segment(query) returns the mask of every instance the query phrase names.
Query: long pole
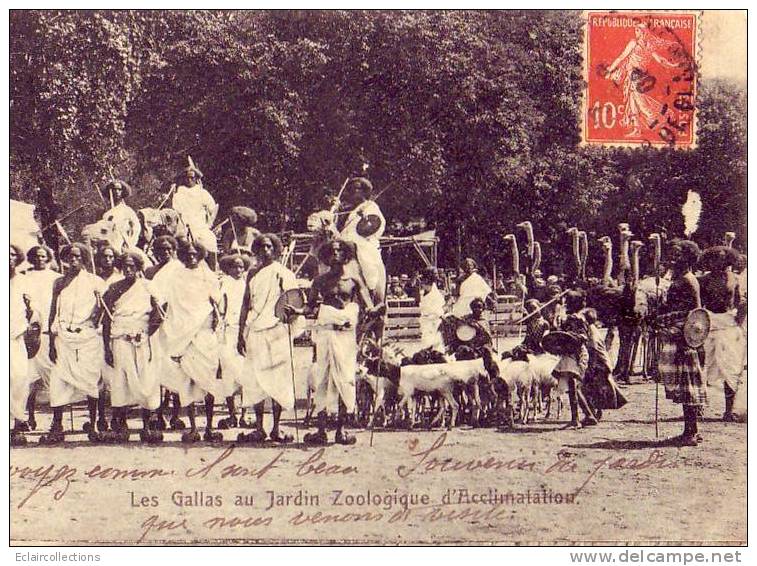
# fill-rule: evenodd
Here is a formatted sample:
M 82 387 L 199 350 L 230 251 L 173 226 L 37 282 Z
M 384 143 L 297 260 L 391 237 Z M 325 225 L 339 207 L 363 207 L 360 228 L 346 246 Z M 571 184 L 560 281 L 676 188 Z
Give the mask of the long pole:
M 173 183 L 168 193 L 160 203 L 158 207 L 158 210 L 162 209 L 163 207 L 174 192 L 178 186 L 174 183 Z
M 369 445 L 371 447 L 373 446 L 373 442 L 375 427 L 375 417 L 376 403 L 378 395 L 378 382 L 384 355 L 383 348 L 383 341 L 387 318 L 388 316 L 388 308 L 386 305 L 386 298 L 388 291 L 388 277 L 385 278 L 384 300 L 385 310 L 384 309 L 381 331 L 378 342 L 379 354 L 379 358 L 374 387 L 374 391 L 371 414 L 371 431 Z M 389 253 L 391 256 L 391 251 Z
M 287 317 L 288 340 L 290 359 L 290 366 L 293 394 L 293 407 L 295 422 L 295 428 L 296 440 L 299 445 L 300 441 L 299 436 L 299 430 L 298 417 L 296 405 L 297 402 L 296 397 L 295 370 L 294 365 L 294 358 L 291 325 L 289 318 Z M 284 293 L 283 280 L 279 275 L 279 286 L 282 294 Z
M 499 340 L 500 330 L 498 326 L 498 316 L 499 298 L 497 290 L 497 282 L 496 259 L 493 259 L 492 264 L 492 279 L 494 295 L 495 299 L 494 310 L 494 323 L 495 345 L 495 350 L 499 353 Z

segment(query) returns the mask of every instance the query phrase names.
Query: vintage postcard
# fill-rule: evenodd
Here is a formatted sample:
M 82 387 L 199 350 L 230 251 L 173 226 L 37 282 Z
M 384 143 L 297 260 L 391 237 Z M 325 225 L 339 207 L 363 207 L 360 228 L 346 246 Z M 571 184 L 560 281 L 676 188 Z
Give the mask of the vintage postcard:
M 747 541 L 747 234 L 746 11 L 472 10 L 418 11 L 16 10 L 9 12 L 9 265 L 10 542 L 11 546 L 374 545 L 713 545 L 744 546 Z M 719 562 L 712 549 L 699 549 L 689 562 Z M 18 549 L 17 561 L 39 560 L 31 549 Z

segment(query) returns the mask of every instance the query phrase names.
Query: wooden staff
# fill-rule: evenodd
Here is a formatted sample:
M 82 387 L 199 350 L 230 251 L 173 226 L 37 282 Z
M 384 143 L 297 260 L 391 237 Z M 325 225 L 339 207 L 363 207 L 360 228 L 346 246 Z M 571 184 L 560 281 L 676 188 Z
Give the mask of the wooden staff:
M 238 237 L 233 220 L 231 216 L 229 216 L 228 219 L 229 221 L 231 226 L 234 239 L 234 243 L 236 244 L 236 249 L 238 250 L 240 246 L 239 240 Z
M 296 405 L 296 386 L 294 362 L 293 344 L 292 339 L 291 322 L 288 315 L 287 317 L 288 340 L 290 359 L 290 367 L 294 402 L 293 405 L 295 424 L 296 441 L 299 445 L 300 440 L 299 437 L 299 427 L 297 410 Z M 281 293 L 284 294 L 283 278 L 279 274 L 279 285 Z M 286 303 L 288 305 L 288 299 Z
M 388 308 L 386 299 L 388 292 L 388 287 L 389 277 L 385 277 L 384 302 L 383 322 L 378 342 L 379 354 L 379 358 L 376 375 L 371 413 L 371 431 L 369 445 L 372 448 L 375 428 L 375 418 L 376 404 L 378 393 L 378 382 L 383 359 L 383 343 L 386 324 L 386 321 L 388 317 Z
M 499 353 L 499 340 L 498 317 L 498 304 L 497 281 L 496 260 L 493 259 L 492 264 L 492 279 L 495 302 L 494 307 L 494 322 L 495 344 L 495 350 Z

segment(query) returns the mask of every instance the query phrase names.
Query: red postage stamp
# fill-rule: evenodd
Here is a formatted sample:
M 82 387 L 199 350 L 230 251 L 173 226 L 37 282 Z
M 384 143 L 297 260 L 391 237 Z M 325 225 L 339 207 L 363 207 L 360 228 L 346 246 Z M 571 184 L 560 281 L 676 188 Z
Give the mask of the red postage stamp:
M 697 80 L 697 47 L 699 39 L 699 15 L 695 12 L 644 12 L 588 11 L 586 24 L 584 66 L 586 85 L 582 118 L 582 144 L 625 146 L 663 146 L 690 148 L 696 147 Z

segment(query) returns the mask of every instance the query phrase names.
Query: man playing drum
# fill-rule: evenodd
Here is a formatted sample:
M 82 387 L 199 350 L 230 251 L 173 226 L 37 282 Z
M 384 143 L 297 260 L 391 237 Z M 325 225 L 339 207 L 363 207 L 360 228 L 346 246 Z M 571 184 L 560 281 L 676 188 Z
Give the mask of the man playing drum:
M 259 269 L 248 277 L 240 314 L 237 346 L 239 354 L 246 357 L 246 370 L 240 375 L 245 402 L 253 406 L 256 417 L 256 430 L 247 435 L 240 435 L 240 440 L 251 442 L 262 442 L 267 437 L 263 424 L 265 399 L 270 398 L 272 403 L 273 425 L 268 437 L 275 442 L 285 443 L 293 441 L 292 436 L 281 432 L 279 426 L 282 409 L 292 410 L 295 404 L 292 370 L 293 366 L 291 345 L 292 329 L 290 325 L 276 316 L 276 304 L 283 293 L 298 288 L 295 274 L 278 261 L 282 250 L 282 243 L 275 234 L 263 234 L 253 241 L 252 249 L 260 264 Z

